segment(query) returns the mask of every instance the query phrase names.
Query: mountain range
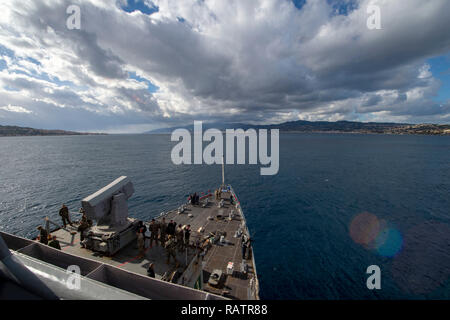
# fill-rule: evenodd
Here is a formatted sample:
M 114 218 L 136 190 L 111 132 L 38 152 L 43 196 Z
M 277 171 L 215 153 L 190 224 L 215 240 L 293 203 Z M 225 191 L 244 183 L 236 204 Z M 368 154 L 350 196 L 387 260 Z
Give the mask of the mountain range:
M 324 121 L 319 121 L 313 122 L 300 120 L 298 121 L 292 121 L 279 124 L 263 125 L 255 125 L 239 123 L 203 123 L 202 127 L 204 131 L 211 128 L 215 128 L 223 131 L 227 129 L 241 129 L 246 130 L 250 128 L 257 129 L 278 129 L 282 132 L 300 133 L 315 132 L 342 133 L 368 133 L 391 134 L 412 134 L 435 135 L 450 135 L 450 124 L 445 124 L 441 125 L 435 124 L 418 124 L 396 123 L 361 122 L 343 121 L 332 122 Z M 14 126 L 6 126 L 0 125 L 0 136 L 46 136 L 69 135 L 97 135 L 100 133 L 92 133 L 58 130 L 51 130 Z M 176 129 L 183 128 L 193 132 L 193 124 L 187 126 L 179 127 L 163 128 L 145 132 L 145 134 L 164 134 L 171 133 Z
M 246 130 L 250 128 L 257 129 L 278 129 L 282 132 L 318 132 L 341 133 L 369 133 L 392 134 L 415 134 L 438 135 L 450 135 L 450 125 L 424 124 L 390 123 L 368 122 L 339 121 L 335 122 L 321 121 L 312 122 L 310 121 L 299 120 L 295 121 L 285 122 L 280 124 L 262 125 L 254 125 L 238 123 L 231 123 L 227 124 L 217 123 L 203 123 L 203 130 L 214 128 L 221 130 L 232 129 L 242 129 Z M 177 128 L 183 128 L 193 132 L 193 124 L 188 126 L 180 127 L 164 128 L 150 131 L 145 133 L 152 134 L 170 133 Z
M 0 125 L 0 136 L 49 136 L 72 135 L 91 135 L 95 133 L 86 133 L 70 131 L 60 130 L 54 130 L 38 129 L 26 127 L 12 126 L 6 126 Z

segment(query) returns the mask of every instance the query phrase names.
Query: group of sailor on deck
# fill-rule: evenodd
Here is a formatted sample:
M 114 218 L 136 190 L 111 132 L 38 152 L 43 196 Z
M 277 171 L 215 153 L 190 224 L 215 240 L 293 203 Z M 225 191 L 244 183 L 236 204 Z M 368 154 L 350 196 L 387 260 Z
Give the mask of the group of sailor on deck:
M 176 258 L 176 251 L 182 252 L 187 248 L 191 247 L 190 242 L 191 226 L 178 224 L 172 219 L 168 224 L 164 217 L 158 222 L 153 218 L 149 224 L 150 237 L 146 237 L 147 227 L 142 221 L 139 221 L 137 232 L 137 243 L 140 255 L 144 257 L 146 250 L 146 239 L 150 239 L 149 248 L 153 248 L 153 241 L 157 246 L 160 241 L 162 247 L 166 249 L 167 259 L 166 263 L 169 264 L 172 257 L 175 264 L 179 264 Z M 55 236 L 51 236 L 47 230 L 40 225 L 37 229 L 40 231 L 38 238 L 40 242 L 55 248 L 61 250 L 61 246 Z M 84 231 L 92 225 L 92 221 L 88 220 L 83 208 L 80 208 L 81 217 L 77 231 L 80 231 L 80 242 L 84 241 Z M 251 245 L 251 240 L 249 236 L 243 234 L 241 238 L 242 254 L 242 259 L 246 259 L 247 254 L 250 254 L 249 249 Z M 68 207 L 63 204 L 59 212 L 65 229 L 68 224 L 73 225 L 69 215 Z M 199 203 L 199 196 L 195 193 L 189 197 L 189 202 L 194 205 Z M 154 266 L 151 262 L 148 268 L 148 275 L 154 278 Z M 215 200 L 221 200 L 221 193 L 218 188 L 215 192 Z
M 190 246 L 190 239 L 191 229 L 190 225 L 184 226 L 180 224 L 178 226 L 174 220 L 170 220 L 168 224 L 163 216 L 162 221 L 158 222 L 154 219 L 151 220 L 149 224 L 150 237 L 146 237 L 147 228 L 141 220 L 139 223 L 137 234 L 137 242 L 140 255 L 144 255 L 147 250 L 145 240 L 150 238 L 149 248 L 153 248 L 153 241 L 157 246 L 160 241 L 162 247 L 166 248 L 167 258 L 167 264 L 169 264 L 172 257 L 177 264 L 176 253 L 177 248 L 181 252 Z
M 37 229 L 39 232 L 38 238 L 39 242 L 50 246 L 56 249 L 61 250 L 60 244 L 56 236 L 52 236 L 47 228 L 41 227 L 43 226 L 38 226 Z M 81 218 L 78 222 L 78 226 L 79 225 L 77 229 L 80 233 L 80 241 L 81 245 L 83 245 L 82 241 L 84 240 L 84 231 L 92 225 L 92 221 L 88 219 L 85 212 L 83 208 L 80 208 L 79 213 L 83 214 Z M 66 228 L 68 224 L 73 227 L 73 223 L 71 219 L 68 207 L 63 203 L 58 213 L 62 220 L 64 230 Z

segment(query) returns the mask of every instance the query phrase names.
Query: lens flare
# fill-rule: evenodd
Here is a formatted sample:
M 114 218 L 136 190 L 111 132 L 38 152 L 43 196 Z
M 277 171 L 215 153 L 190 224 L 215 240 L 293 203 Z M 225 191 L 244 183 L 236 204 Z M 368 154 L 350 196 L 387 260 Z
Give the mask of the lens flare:
M 402 247 L 403 241 L 402 237 L 399 231 L 393 228 L 386 227 L 378 235 L 375 240 L 375 247 L 378 253 L 383 256 L 388 257 L 393 257 L 400 251 Z
M 379 219 L 376 215 L 366 212 L 364 212 L 355 216 L 350 225 L 350 235 L 354 242 L 363 246 L 367 249 L 373 249 L 382 256 L 387 257 L 393 257 L 401 250 L 403 242 L 402 235 L 396 228 L 389 226 L 388 222 L 383 219 Z
M 380 230 L 380 222 L 376 216 L 368 212 L 364 212 L 354 217 L 350 225 L 350 236 L 354 242 L 362 245 L 366 247 L 370 247 L 375 240 Z

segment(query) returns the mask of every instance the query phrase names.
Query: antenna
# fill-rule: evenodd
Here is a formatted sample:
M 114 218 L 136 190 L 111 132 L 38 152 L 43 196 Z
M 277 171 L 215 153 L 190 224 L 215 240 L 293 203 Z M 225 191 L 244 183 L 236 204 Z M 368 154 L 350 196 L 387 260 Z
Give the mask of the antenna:
M 225 178 L 224 163 L 224 157 L 222 154 L 222 185 L 225 186 Z

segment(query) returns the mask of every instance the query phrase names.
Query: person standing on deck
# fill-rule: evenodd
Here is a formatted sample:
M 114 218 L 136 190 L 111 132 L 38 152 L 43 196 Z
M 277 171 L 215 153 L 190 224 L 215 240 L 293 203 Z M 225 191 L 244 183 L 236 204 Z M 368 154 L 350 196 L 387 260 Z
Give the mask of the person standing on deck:
M 152 263 L 151 262 L 147 270 L 147 275 L 152 278 L 155 278 L 154 264 Z
M 180 252 L 183 251 L 184 247 L 184 234 L 183 229 L 181 224 L 179 224 L 177 229 L 176 230 L 176 240 L 177 246 Z
M 48 233 L 46 229 L 41 226 L 37 227 L 37 230 L 41 231 L 40 232 L 39 238 L 39 242 L 47 245 L 48 243 Z
M 58 241 L 56 236 L 53 236 L 51 241 L 48 244 L 49 246 L 59 250 L 61 250 L 61 247 L 59 241 Z
M 175 235 L 176 223 L 172 220 L 170 220 L 170 221 L 167 228 L 167 235 L 175 236 L 173 235 Z
M 249 240 L 246 235 L 243 235 L 241 239 L 242 247 L 242 259 L 246 259 L 246 254 L 247 248 L 249 244 Z
M 65 229 L 67 225 L 67 223 L 71 225 L 72 227 L 72 223 L 70 219 L 68 207 L 67 207 L 64 203 L 59 211 L 59 215 L 61 216 L 63 223 Z
M 170 264 L 170 258 L 172 257 L 174 258 L 174 262 L 177 263 L 176 254 L 176 248 L 177 244 L 172 236 L 169 235 L 167 243 L 166 242 L 167 259 L 166 263 L 169 264 Z
M 137 229 L 139 233 L 140 231 L 143 235 L 144 243 L 144 249 L 146 249 L 145 242 L 146 239 L 145 234 L 147 230 L 147 228 L 143 222 L 141 221 L 138 222 L 138 227 Z
M 218 189 L 217 190 L 217 201 L 220 201 L 221 199 L 221 192 L 220 188 Z
M 249 235 L 247 238 L 247 245 L 246 243 L 247 251 L 247 259 L 251 259 L 252 257 L 252 247 L 251 245 L 252 239 Z
M 189 225 L 185 228 L 184 233 L 185 246 L 188 247 L 189 247 L 190 235 L 191 230 L 190 229 L 190 225 Z
M 199 198 L 196 192 L 195 192 L 193 196 L 193 205 L 197 205 L 198 203 L 198 198 Z
M 138 230 L 137 235 L 137 241 L 138 245 L 139 255 L 144 255 L 145 251 L 144 245 L 145 241 L 144 240 L 144 236 L 143 227 L 142 227 Z
M 165 246 L 167 230 L 167 225 L 165 221 L 165 218 L 163 217 L 159 227 L 160 231 L 160 238 L 161 244 L 163 247 Z
M 157 246 L 158 244 L 158 235 L 159 227 L 154 218 L 151 222 L 149 228 L 151 232 L 150 244 L 150 248 L 152 248 L 153 244 L 153 239 L 155 242 Z
M 80 224 L 78 228 L 78 230 L 80 233 L 80 241 L 81 243 L 84 239 L 84 231 L 89 228 L 89 224 L 88 219 L 83 209 L 82 215 L 83 213 L 81 220 L 80 219 Z M 80 211 L 81 213 L 81 208 Z

